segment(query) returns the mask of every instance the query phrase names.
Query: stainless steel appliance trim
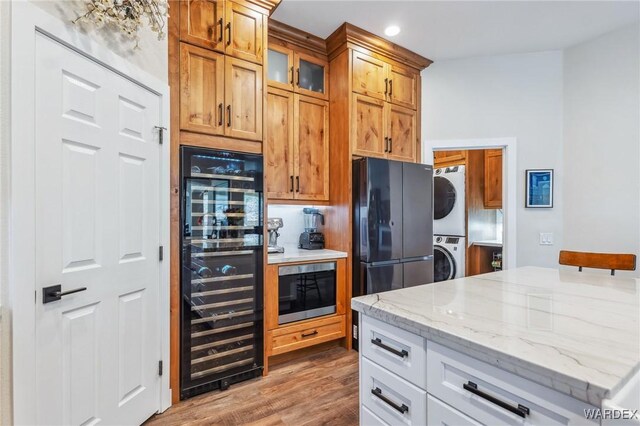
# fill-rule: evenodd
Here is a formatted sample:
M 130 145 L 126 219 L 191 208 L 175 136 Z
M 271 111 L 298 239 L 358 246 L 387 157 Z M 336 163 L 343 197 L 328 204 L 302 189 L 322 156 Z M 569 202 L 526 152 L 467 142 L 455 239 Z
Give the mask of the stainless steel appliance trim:
M 336 312 L 336 305 L 332 305 L 323 307 L 304 311 L 289 313 L 290 314 L 279 315 L 278 320 L 278 324 L 283 324 L 306 319 L 332 314 Z
M 430 255 L 426 256 L 422 256 L 418 257 L 406 258 L 401 259 L 400 263 L 406 263 L 418 261 L 429 260 L 433 259 L 434 257 L 433 255 Z
M 214 252 L 192 253 L 192 257 L 212 257 L 231 256 L 244 255 L 253 254 L 253 251 L 249 250 L 243 250 L 241 251 L 230 251 Z M 208 242 L 209 240 L 203 240 Z M 193 244 L 196 241 L 192 241 Z M 210 241 L 215 241 L 214 239 Z
M 205 178 L 225 180 L 248 181 L 252 182 L 256 180 L 251 177 L 238 176 L 226 175 L 215 174 L 201 173 L 191 173 L 191 178 Z
M 224 192 L 228 192 L 247 193 L 256 194 L 256 191 L 254 189 L 232 188 L 217 187 L 209 186 L 191 186 L 191 192 L 200 191 L 205 191 Z M 220 204 L 224 204 L 221 201 Z
M 285 276 L 308 273 L 327 271 L 332 271 L 336 270 L 336 262 L 327 262 L 323 263 L 316 263 L 306 264 L 287 266 L 279 266 L 279 276 Z

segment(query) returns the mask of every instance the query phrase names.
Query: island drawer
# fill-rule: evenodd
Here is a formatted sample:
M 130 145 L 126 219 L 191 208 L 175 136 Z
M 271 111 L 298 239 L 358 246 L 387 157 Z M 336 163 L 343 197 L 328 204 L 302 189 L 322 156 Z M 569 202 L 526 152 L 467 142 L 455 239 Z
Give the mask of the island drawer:
M 367 408 L 386 423 L 392 425 L 427 425 L 427 400 L 425 391 L 393 374 L 367 359 L 361 356 L 361 402 Z
M 377 363 L 386 369 L 396 374 L 421 388 L 426 389 L 427 382 L 426 377 L 426 340 L 422 337 L 367 316 L 361 315 L 360 349 L 363 356 Z
M 464 426 L 481 426 L 481 424 L 465 415 L 452 407 L 435 398 L 428 394 L 427 399 L 427 424 L 430 426 L 445 426 L 449 425 Z
M 363 405 L 361 405 L 360 414 L 360 420 L 359 424 L 366 426 L 388 426 L 388 424 L 386 423 L 367 408 Z
M 585 403 L 516 375 L 430 341 L 427 356 L 427 388 L 430 394 L 450 406 L 454 407 L 466 415 L 484 424 L 520 424 L 549 425 L 586 424 L 599 424 L 586 419 L 584 410 L 596 408 Z

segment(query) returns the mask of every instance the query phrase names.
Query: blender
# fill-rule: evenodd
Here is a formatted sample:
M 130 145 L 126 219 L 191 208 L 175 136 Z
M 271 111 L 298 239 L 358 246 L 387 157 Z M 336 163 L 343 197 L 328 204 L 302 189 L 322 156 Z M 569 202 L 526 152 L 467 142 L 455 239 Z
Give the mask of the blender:
M 319 230 L 319 224 L 324 225 L 324 215 L 316 208 L 303 208 L 305 231 L 299 236 L 299 248 L 304 249 L 311 250 L 324 249 L 324 235 Z

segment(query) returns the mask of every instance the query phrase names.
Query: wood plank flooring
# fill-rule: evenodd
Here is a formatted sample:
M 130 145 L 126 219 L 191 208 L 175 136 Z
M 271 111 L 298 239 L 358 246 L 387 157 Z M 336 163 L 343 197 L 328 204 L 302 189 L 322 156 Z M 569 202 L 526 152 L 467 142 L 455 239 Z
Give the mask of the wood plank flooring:
M 268 376 L 233 385 L 226 391 L 215 391 L 192 398 L 174 405 L 163 414 L 152 417 L 145 425 L 320 425 L 358 425 L 358 353 L 339 347 L 333 348 L 271 367 Z

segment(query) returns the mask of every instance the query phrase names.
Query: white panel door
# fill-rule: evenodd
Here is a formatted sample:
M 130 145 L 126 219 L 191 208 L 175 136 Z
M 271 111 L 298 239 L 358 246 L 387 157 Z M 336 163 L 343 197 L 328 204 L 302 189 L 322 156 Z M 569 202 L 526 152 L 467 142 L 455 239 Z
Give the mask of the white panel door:
M 157 255 L 160 242 L 160 167 L 161 151 L 155 127 L 161 123 L 161 100 L 157 95 L 43 35 L 36 34 L 35 121 L 24 125 L 34 125 L 36 137 L 36 248 L 34 253 L 36 273 L 36 393 L 34 403 L 38 424 L 88 425 L 93 424 L 139 424 L 158 410 L 160 402 L 160 378 L 158 374 L 161 347 L 159 306 L 160 262 Z M 59 284 L 63 290 L 87 289 L 44 304 L 42 288 Z

